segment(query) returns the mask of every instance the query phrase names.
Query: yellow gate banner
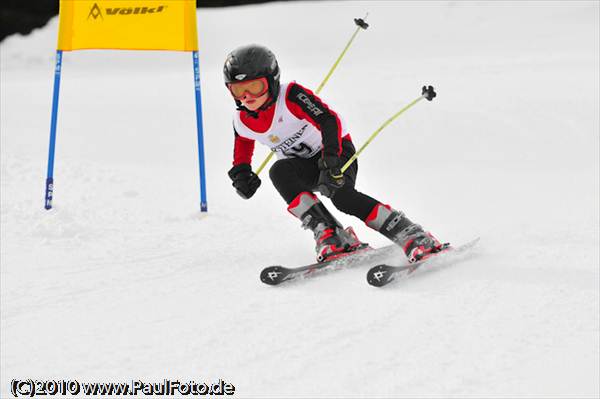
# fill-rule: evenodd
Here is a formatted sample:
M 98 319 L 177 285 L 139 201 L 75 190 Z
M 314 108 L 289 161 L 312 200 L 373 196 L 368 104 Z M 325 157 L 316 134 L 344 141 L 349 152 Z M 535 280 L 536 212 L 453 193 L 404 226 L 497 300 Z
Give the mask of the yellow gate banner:
M 196 0 L 60 0 L 58 50 L 99 49 L 155 50 L 198 51 L 196 17 Z

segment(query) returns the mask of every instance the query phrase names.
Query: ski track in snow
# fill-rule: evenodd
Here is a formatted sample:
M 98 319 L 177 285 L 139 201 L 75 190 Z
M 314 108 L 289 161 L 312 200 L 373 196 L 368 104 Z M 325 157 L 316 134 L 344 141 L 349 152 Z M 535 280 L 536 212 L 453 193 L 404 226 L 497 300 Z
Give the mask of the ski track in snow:
M 599 397 L 600 352 L 599 243 L 599 10 L 597 2 L 476 3 L 472 2 L 294 2 L 198 11 L 208 184 L 209 214 L 199 215 L 192 60 L 188 53 L 85 51 L 64 54 L 55 173 L 55 208 L 49 212 L 42 209 L 57 19 L 26 37 L 13 36 L 0 44 L 1 89 L 1 397 L 8 397 L 12 378 L 159 381 L 166 377 L 210 382 L 222 378 L 234 384 L 238 397 Z M 402 210 L 442 239 L 459 244 L 480 235 L 483 240 L 463 261 L 422 269 L 409 279 L 380 290 L 366 285 L 366 264 L 275 288 L 259 283 L 259 270 L 271 264 L 294 266 L 313 261 L 313 239 L 289 214 L 265 173 L 258 194 L 248 202 L 237 197 L 227 177 L 232 151 L 231 113 L 234 105 L 222 84 L 221 65 L 229 49 L 255 41 L 271 47 L 278 56 L 284 82 L 291 79 L 315 88 L 354 29 L 352 19 L 369 12 L 370 29 L 361 33 L 321 95 L 346 118 L 357 146 L 389 116 L 420 94 L 422 84 L 434 84 L 439 96 L 432 102 L 417 105 L 387 128 L 360 157 L 359 189 Z M 336 213 L 344 224 L 353 224 L 361 238 L 378 247 L 387 241 L 351 217 Z M 240 24 L 269 14 L 269 26 L 256 26 L 242 38 Z M 313 22 L 308 30 L 288 23 L 289 16 Z M 267 153 L 257 145 L 255 166 Z

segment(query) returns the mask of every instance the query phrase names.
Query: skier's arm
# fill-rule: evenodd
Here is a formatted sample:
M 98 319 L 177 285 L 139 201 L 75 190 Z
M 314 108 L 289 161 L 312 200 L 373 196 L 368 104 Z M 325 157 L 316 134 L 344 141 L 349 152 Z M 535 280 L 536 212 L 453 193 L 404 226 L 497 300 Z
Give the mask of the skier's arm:
M 337 114 L 332 110 L 316 95 L 310 90 L 296 83 L 291 83 L 288 87 L 288 92 L 286 95 L 286 103 L 290 111 L 298 118 L 307 120 L 321 131 L 323 147 L 323 157 L 338 157 L 341 153 L 342 129 L 341 122 Z
M 234 135 L 235 137 L 234 144 L 233 165 L 236 166 L 242 164 L 251 164 L 253 154 L 255 146 L 255 141 L 241 136 L 234 130 Z

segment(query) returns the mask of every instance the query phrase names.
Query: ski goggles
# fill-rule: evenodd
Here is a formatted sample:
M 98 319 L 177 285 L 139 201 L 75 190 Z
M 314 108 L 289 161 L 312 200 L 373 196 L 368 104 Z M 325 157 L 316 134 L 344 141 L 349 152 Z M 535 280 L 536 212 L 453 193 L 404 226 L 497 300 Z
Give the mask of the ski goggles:
M 267 92 L 268 88 L 268 83 L 266 77 L 261 77 L 256 79 L 238 82 L 229 83 L 227 86 L 231 93 L 234 98 L 240 100 L 246 93 L 252 97 L 259 97 L 263 95 Z

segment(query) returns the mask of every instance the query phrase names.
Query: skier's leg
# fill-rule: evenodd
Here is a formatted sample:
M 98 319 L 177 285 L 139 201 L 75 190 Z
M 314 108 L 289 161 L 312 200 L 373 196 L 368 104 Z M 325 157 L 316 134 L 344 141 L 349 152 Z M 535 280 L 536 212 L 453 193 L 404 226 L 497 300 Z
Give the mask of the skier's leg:
M 341 225 L 311 191 L 316 184 L 319 172 L 317 162 L 319 155 L 310 159 L 291 158 L 279 160 L 273 164 L 270 170 L 270 176 L 274 185 L 284 199 L 288 204 L 288 211 L 302 221 L 302 226 L 313 231 L 316 244 L 317 260 L 322 261 L 333 255 L 353 249 L 352 244 L 343 229 Z
M 414 223 L 401 212 L 394 210 L 388 205 L 383 204 L 371 197 L 357 191 L 354 187 L 358 170 L 357 162 L 353 162 L 344 175 L 346 180 L 344 186 L 336 192 L 332 200 L 335 206 L 343 212 L 358 217 L 371 227 L 402 247 L 409 260 L 413 262 L 431 253 L 438 251 L 442 245 L 431 233 L 424 231 L 420 225 Z M 354 154 L 354 147 L 350 144 L 345 146 L 342 157 L 348 159 Z
M 346 183 L 342 188 L 336 191 L 335 195 L 331 198 L 332 202 L 337 209 L 345 213 L 356 217 L 364 221 L 371 212 L 371 211 L 379 202 L 375 199 L 358 191 L 352 186 Z
M 310 192 L 316 184 L 319 172 L 317 163 L 318 155 L 310 159 L 294 158 L 281 159 L 275 162 L 270 169 L 269 174 L 273 184 L 288 205 L 302 192 Z
M 373 198 L 360 192 L 355 189 L 355 184 L 358 171 L 358 161 L 354 161 L 344 173 L 344 185 L 339 189 L 335 193 L 331 200 L 335 207 L 344 213 L 355 216 L 364 221 L 373 209 L 379 202 Z M 350 140 L 343 140 L 342 145 L 342 153 L 340 157 L 342 162 L 346 162 L 355 152 L 355 148 Z

